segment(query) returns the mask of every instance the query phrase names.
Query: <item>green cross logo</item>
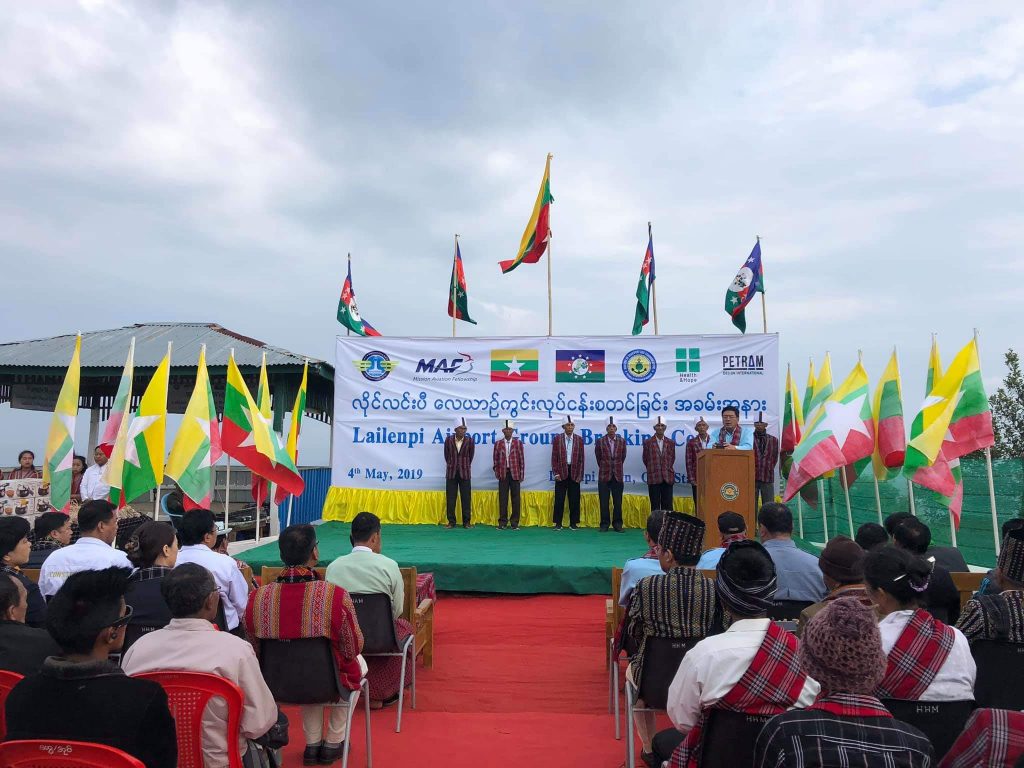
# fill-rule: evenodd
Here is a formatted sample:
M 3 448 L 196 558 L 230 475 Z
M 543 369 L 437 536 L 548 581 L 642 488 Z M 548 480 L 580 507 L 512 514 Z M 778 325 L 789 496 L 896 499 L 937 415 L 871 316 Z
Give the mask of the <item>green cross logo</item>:
M 700 366 L 700 348 L 676 348 L 676 373 L 699 373 L 701 369 Z

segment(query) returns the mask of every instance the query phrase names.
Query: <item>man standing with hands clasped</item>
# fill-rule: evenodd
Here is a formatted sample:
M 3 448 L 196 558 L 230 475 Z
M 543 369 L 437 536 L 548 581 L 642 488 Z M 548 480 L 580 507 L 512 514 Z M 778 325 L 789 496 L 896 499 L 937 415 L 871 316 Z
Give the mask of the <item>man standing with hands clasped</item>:
M 643 443 L 642 453 L 647 475 L 646 479 L 648 486 L 651 510 L 671 510 L 673 506 L 673 497 L 675 450 L 676 446 L 673 440 L 665 438 L 666 425 L 662 417 L 658 415 L 654 428 L 654 436 L 647 438 Z
M 617 435 L 617 426 L 614 422 L 614 417 L 609 416 L 605 435 L 595 441 L 595 454 L 599 468 L 598 483 L 600 510 L 600 532 L 608 531 L 610 516 L 612 526 L 616 532 L 622 532 L 622 498 L 624 486 L 623 467 L 627 450 L 626 442 L 622 437 Z M 609 515 L 609 495 L 612 503 L 613 515 Z
M 447 529 L 455 528 L 456 522 L 455 514 L 456 492 L 461 499 L 462 528 L 471 528 L 471 466 L 475 451 L 473 439 L 468 435 L 465 418 L 461 418 L 459 423 L 455 428 L 454 435 L 449 435 L 445 440 L 443 449 L 446 466 L 446 501 Z
M 584 473 L 584 447 L 582 438 L 574 433 L 574 423 L 568 414 L 562 421 L 563 435 L 554 437 L 552 443 L 551 469 L 555 482 L 555 491 L 553 517 L 554 529 L 561 531 L 566 495 L 569 503 L 569 526 L 571 530 L 578 530 L 580 515 L 580 486 Z
M 748 429 L 743 428 L 739 423 L 739 410 L 737 406 L 728 405 L 721 410 L 722 426 L 718 433 L 716 441 L 711 447 L 720 449 L 737 450 L 753 450 L 754 441 L 752 432 Z
M 520 439 L 514 436 L 515 425 L 512 419 L 504 419 L 502 431 L 503 439 L 496 442 L 493 451 L 493 468 L 498 484 L 499 517 L 498 530 L 507 528 L 511 522 L 511 530 L 518 530 L 520 519 L 520 487 L 525 471 L 524 447 Z M 508 515 L 509 500 L 511 500 L 511 521 Z

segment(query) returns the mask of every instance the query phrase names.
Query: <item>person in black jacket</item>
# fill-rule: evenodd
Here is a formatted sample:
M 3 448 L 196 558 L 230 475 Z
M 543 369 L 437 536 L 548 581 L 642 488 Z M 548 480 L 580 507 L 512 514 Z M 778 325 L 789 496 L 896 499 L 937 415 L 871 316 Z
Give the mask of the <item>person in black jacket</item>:
M 59 654 L 60 650 L 50 635 L 43 629 L 28 627 L 24 622 L 27 609 L 27 592 L 21 582 L 9 574 L 0 574 L 0 669 L 17 673 L 23 676 L 38 673 L 45 659 L 49 656 Z
M 957 622 L 960 614 L 960 597 L 949 571 L 927 554 L 931 536 L 929 527 L 915 517 L 910 517 L 902 522 L 896 529 L 894 535 L 894 543 L 896 547 L 906 550 L 932 564 L 932 572 L 925 594 L 925 609 L 936 619 L 951 626 Z
M 925 559 L 933 558 L 935 563 L 950 572 L 966 572 L 970 570 L 963 555 L 957 547 L 949 546 L 931 546 L 923 553 L 917 553 Z M 905 520 L 917 520 L 921 522 L 919 518 L 908 512 L 898 512 L 889 515 L 885 521 L 885 528 L 889 537 L 895 539 L 895 531 Z
M 178 550 L 176 531 L 171 523 L 151 521 L 143 524 L 133 532 L 125 547 L 129 559 L 136 568 L 129 580 L 129 588 L 124 600 L 133 610 L 122 654 L 126 652 L 134 641 L 148 632 L 165 627 L 172 617 L 161 591 L 162 580 L 175 566 Z
M 33 531 L 34 537 L 28 562 L 26 568 L 38 569 L 52 552 L 71 543 L 73 532 L 70 517 L 64 513 L 51 511 L 41 514 L 36 518 Z
M 97 571 L 81 571 L 70 576 L 50 601 L 46 627 L 60 647 L 63 655 L 46 658 L 40 673 L 25 678 L 12 689 L 6 701 L 6 739 L 61 739 L 100 743 L 119 749 L 141 760 L 147 768 L 175 768 L 178 753 L 174 721 L 169 710 L 167 696 L 160 684 L 127 676 L 107 658 L 122 649 L 125 625 L 132 616 L 124 600 L 130 570 L 115 567 Z
M 42 627 L 45 621 L 47 609 L 46 603 L 36 583 L 30 580 L 20 569 L 28 562 L 31 550 L 29 535 L 31 528 L 27 520 L 21 517 L 0 517 L 0 572 L 9 574 L 21 582 L 27 593 L 27 612 L 25 622 L 29 627 Z

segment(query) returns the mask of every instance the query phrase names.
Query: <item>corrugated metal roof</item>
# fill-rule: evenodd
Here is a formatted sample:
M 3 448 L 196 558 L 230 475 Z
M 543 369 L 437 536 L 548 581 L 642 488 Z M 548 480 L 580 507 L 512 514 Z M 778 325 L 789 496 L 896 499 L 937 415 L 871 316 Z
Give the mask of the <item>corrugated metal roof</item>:
M 168 343 L 172 342 L 172 367 L 194 367 L 202 344 L 206 344 L 208 366 L 226 366 L 232 347 L 238 366 L 259 366 L 266 351 L 268 367 L 301 365 L 307 357 L 237 333 L 213 323 L 143 323 L 116 329 L 86 332 L 82 334 L 81 362 L 83 367 L 120 369 L 124 364 L 131 338 L 136 340 L 134 361 L 137 368 L 156 367 L 166 352 Z M 41 339 L 0 343 L 0 367 L 8 366 L 34 368 L 45 367 L 66 368 L 73 351 L 75 335 L 66 335 Z M 311 368 L 326 364 L 321 360 L 310 357 Z

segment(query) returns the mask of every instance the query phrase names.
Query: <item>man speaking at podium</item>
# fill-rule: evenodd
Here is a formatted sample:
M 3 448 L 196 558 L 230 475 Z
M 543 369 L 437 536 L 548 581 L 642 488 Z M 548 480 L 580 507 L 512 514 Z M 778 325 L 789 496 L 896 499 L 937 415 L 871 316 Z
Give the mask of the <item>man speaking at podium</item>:
M 730 405 L 724 407 L 721 412 L 722 426 L 718 433 L 716 441 L 708 447 L 720 449 L 735 450 L 753 450 L 754 435 L 753 430 L 743 428 L 739 423 L 739 408 Z

